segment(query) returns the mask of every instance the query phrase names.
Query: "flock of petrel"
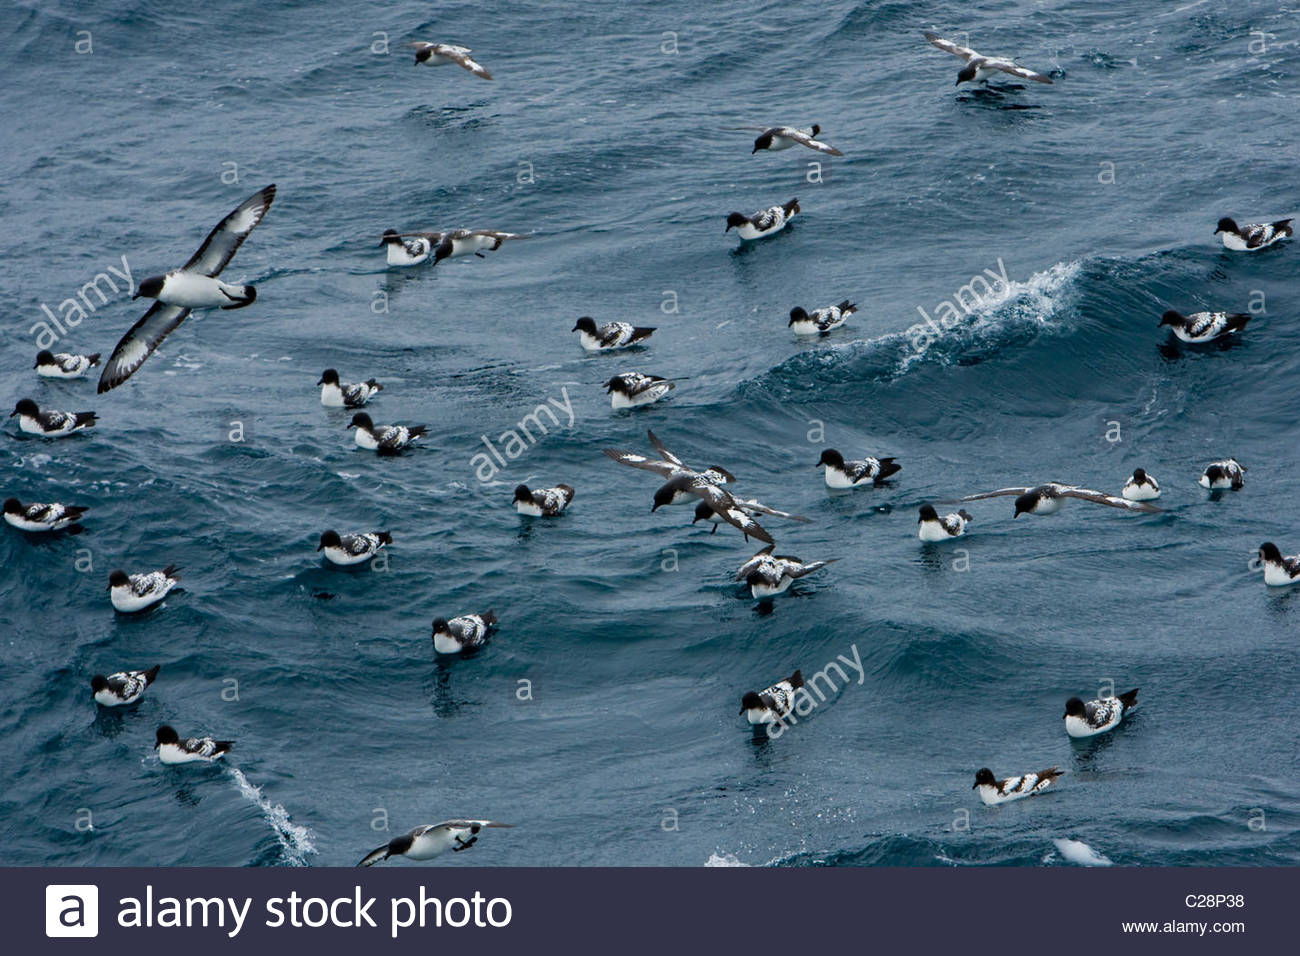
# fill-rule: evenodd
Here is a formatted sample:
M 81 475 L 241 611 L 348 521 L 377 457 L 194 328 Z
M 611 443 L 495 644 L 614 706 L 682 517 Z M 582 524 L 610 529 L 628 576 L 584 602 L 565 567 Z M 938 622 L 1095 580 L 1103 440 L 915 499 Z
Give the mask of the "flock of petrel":
M 122 385 L 193 309 L 242 309 L 257 300 L 254 286 L 229 284 L 219 277 L 249 234 L 263 220 L 277 193 L 272 184 L 249 197 L 219 223 L 184 266 L 140 282 L 133 298 L 153 299 L 151 307 L 123 337 L 104 366 L 98 388 L 101 393 Z M 810 520 L 734 494 L 727 487 L 737 479 L 722 466 L 693 470 L 649 431 L 655 456 L 618 449 L 604 450 L 614 462 L 657 473 L 665 482 L 654 494 L 652 508 L 695 503 L 694 522 L 727 523 L 766 545 L 735 574 L 756 599 L 769 600 L 835 559 L 811 561 L 774 553 L 774 540 L 758 521 L 760 516 L 804 522 Z M 1115 496 L 1060 482 L 1000 489 L 957 499 L 952 503 L 1014 495 L 1015 514 L 1052 515 L 1069 497 L 1138 512 L 1158 512 L 1159 483 L 1139 467 Z M 389 266 L 404 267 L 489 252 L 528 235 L 492 230 L 405 232 L 388 229 L 380 239 Z M 423 860 L 473 846 L 482 828 L 509 826 L 490 820 L 456 820 L 418 827 L 369 853 L 360 863 L 367 866 L 394 856 Z M 107 587 L 113 608 L 134 614 L 158 605 L 180 580 L 175 566 L 135 575 L 113 570 Z M 1065 728 L 1070 737 L 1089 737 L 1113 730 L 1136 705 L 1136 688 L 1122 695 L 1066 701 Z M 3 502 L 4 520 L 21 531 L 79 533 L 86 508 L 58 503 L 23 503 L 12 497 Z M 901 469 L 892 457 L 847 460 L 835 449 L 825 449 L 818 462 L 830 489 L 880 486 Z M 757 729 L 783 723 L 796 710 L 803 681 L 798 670 L 788 678 L 742 698 L 741 714 Z M 1182 314 L 1170 309 L 1159 321 L 1185 343 L 1202 344 L 1242 331 L 1251 316 L 1221 312 Z M 433 621 L 433 645 L 438 654 L 461 653 L 483 647 L 498 622 L 490 611 Z M 986 57 L 927 31 L 927 41 L 965 61 L 956 82 L 986 83 L 999 73 L 1045 84 L 1053 81 L 1006 58 Z M 50 438 L 67 436 L 97 424 L 95 413 L 41 409 L 32 398 L 23 398 L 12 411 L 23 433 Z M 166 724 L 157 729 L 155 747 L 163 764 L 209 763 L 223 757 L 234 743 L 209 737 L 182 738 Z M 618 321 L 600 325 L 586 315 L 573 325 L 583 349 L 601 353 L 643 345 L 656 329 Z M 1041 793 L 1062 773 L 1056 767 L 999 780 L 987 767 L 977 772 L 974 787 L 987 805 Z M 667 397 L 676 383 L 655 375 L 624 371 L 604 384 L 614 409 L 645 407 Z M 397 455 L 426 434 L 422 426 L 376 425 L 366 412 L 356 411 L 351 420 L 357 445 L 382 455 Z M 388 532 L 344 533 L 326 530 L 317 547 L 333 565 L 355 565 L 369 560 L 393 540 Z M 159 674 L 155 668 L 93 676 L 93 699 L 105 708 L 136 703 Z M 749 215 L 730 213 L 725 224 L 745 243 L 778 234 L 801 211 L 797 198 Z M 1256 252 L 1294 234 L 1289 220 L 1240 226 L 1224 217 L 1215 230 L 1228 250 Z M 819 139 L 821 127 L 729 127 L 759 130 L 752 152 L 802 147 L 840 157 L 841 151 Z M 513 505 L 521 515 L 550 518 L 562 514 L 574 499 L 574 487 L 562 484 L 543 489 L 515 488 Z M 343 382 L 335 369 L 327 369 L 318 381 L 323 405 L 356 410 L 383 388 L 377 381 Z M 842 326 L 858 307 L 848 300 L 812 311 L 791 309 L 788 326 L 795 334 L 823 336 Z M 928 503 L 919 511 L 918 538 L 931 544 L 963 536 L 972 518 L 964 509 L 943 515 Z M 488 81 L 493 77 L 463 46 L 414 42 L 416 65 L 456 65 Z M 81 379 L 101 356 L 42 351 L 34 368 L 43 378 Z M 1300 556 L 1283 556 L 1273 543 L 1264 543 L 1255 558 L 1269 586 L 1300 582 Z M 1213 491 L 1242 488 L 1245 468 L 1231 458 L 1207 465 L 1198 484 Z

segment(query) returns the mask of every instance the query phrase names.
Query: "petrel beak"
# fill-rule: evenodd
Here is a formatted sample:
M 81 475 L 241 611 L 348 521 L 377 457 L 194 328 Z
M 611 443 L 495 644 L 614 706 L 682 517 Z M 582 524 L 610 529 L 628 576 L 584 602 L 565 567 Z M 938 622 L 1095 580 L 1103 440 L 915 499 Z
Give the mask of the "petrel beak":
M 652 513 L 656 511 L 659 506 L 658 502 L 651 505 L 652 506 L 651 511 Z
M 979 785 L 978 781 L 974 784 L 973 784 L 971 789 L 976 789 Z
M 16 411 L 12 412 L 10 416 L 7 417 L 12 418 L 18 415 L 17 409 Z
M 577 331 L 580 329 L 579 328 L 576 324 L 571 331 Z
M 323 378 L 316 383 L 318 386 L 324 384 L 324 380 Z
M 134 301 L 143 296 L 140 292 L 136 292 L 132 297 L 132 301 Z
M 32 368 L 34 369 L 39 367 L 40 364 L 39 361 L 38 362 L 34 364 Z
M 724 230 L 724 234 L 732 228 L 733 228 L 732 225 L 728 224 L 726 228 Z
M 742 706 L 742 707 L 739 712 L 739 715 L 744 715 L 746 711 L 746 708 Z
M 318 552 L 322 550 L 324 546 L 323 544 L 319 544 L 316 550 Z
M 963 81 L 959 78 L 955 83 L 954 85 L 956 86 L 959 85 Z

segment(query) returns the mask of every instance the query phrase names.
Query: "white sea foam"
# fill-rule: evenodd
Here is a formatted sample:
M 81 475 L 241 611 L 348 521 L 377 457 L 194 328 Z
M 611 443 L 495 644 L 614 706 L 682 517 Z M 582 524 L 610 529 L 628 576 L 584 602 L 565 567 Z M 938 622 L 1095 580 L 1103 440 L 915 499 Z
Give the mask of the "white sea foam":
M 285 855 L 285 861 L 292 866 L 305 866 L 307 856 L 317 853 L 311 829 L 292 822 L 287 810 L 281 804 L 272 804 L 259 787 L 252 785 L 238 767 L 229 767 L 230 772 L 242 795 L 257 805 L 267 822 L 275 833 Z
M 704 866 L 709 867 L 745 867 L 750 865 L 742 862 L 733 854 L 728 853 L 720 854 L 715 852 L 709 857 Z
M 954 326 L 936 331 L 926 322 L 916 323 L 907 330 L 881 339 L 905 340 L 910 347 L 910 354 L 905 357 L 898 370 L 905 373 L 914 362 L 924 358 L 934 345 L 955 336 L 981 335 L 1010 326 L 1030 323 L 1045 328 L 1051 327 L 1061 311 L 1071 301 L 1072 283 L 1082 269 L 1079 261 L 1059 263 L 1022 281 L 998 282 L 988 295 L 982 296 L 968 306 L 959 300 L 959 304 L 966 313 Z
M 1113 865 L 1110 860 L 1082 841 L 1065 838 L 1055 838 L 1052 842 L 1065 860 L 1083 866 L 1108 866 Z

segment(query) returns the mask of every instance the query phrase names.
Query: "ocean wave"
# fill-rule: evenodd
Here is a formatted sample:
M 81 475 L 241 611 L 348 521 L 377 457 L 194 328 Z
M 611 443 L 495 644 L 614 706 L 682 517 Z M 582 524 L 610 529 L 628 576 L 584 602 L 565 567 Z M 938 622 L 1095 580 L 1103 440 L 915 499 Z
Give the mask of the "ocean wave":
M 990 283 L 990 294 L 978 297 L 977 301 L 955 294 L 938 302 L 953 303 L 953 311 L 943 311 L 943 317 L 963 313 L 948 329 L 936 318 L 940 310 L 935 304 L 918 308 L 918 323 L 875 339 L 803 351 L 760 376 L 756 382 L 742 384 L 742 392 L 749 387 L 773 389 L 795 397 L 799 391 L 822 391 L 837 384 L 892 381 L 905 375 L 918 366 L 971 365 L 1041 333 L 1067 330 L 1071 308 L 1078 296 L 1078 279 L 1084 266 L 1080 261 L 1060 262 L 1021 281 Z

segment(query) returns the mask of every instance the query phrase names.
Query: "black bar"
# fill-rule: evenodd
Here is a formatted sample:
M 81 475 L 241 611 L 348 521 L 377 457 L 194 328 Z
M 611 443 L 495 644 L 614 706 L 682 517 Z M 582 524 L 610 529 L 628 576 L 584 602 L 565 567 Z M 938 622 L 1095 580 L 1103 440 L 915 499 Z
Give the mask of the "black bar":
M 98 887 L 98 945 L 103 952 L 195 956 L 238 948 L 254 954 L 307 943 L 315 955 L 355 950 L 358 944 L 413 952 L 452 942 L 456 953 L 519 953 L 524 946 L 662 956 L 665 952 L 737 954 L 739 948 L 762 947 L 765 951 L 878 952 L 883 948 L 952 946 L 973 954 L 1006 950 L 1059 955 L 1104 947 L 1113 952 L 1293 952 L 1295 870 L 1287 868 L 943 868 L 452 869 L 395 865 L 386 869 L 11 868 L 0 871 L 6 953 L 74 950 L 79 941 L 47 938 L 47 884 L 86 884 Z M 353 921 L 358 893 L 375 927 L 290 926 L 290 898 L 295 892 L 300 899 L 347 900 L 332 908 L 340 922 Z M 197 924 L 204 907 L 187 899 L 232 898 L 245 915 L 239 929 L 231 908 L 208 903 L 209 924 L 170 929 L 155 924 L 173 910 L 164 898 L 178 898 Z M 138 909 L 123 900 L 147 900 L 154 927 L 123 928 L 118 919 L 134 920 Z M 392 925 L 411 918 L 422 893 L 441 905 L 426 904 L 426 927 Z M 318 922 L 325 914 L 325 903 L 298 904 L 298 921 Z M 1124 922 L 1155 922 L 1159 932 L 1124 932 Z M 76 922 L 76 901 L 60 896 L 68 921 Z M 1204 935 L 1178 924 L 1206 924 Z M 270 928 L 277 912 L 284 925 Z

